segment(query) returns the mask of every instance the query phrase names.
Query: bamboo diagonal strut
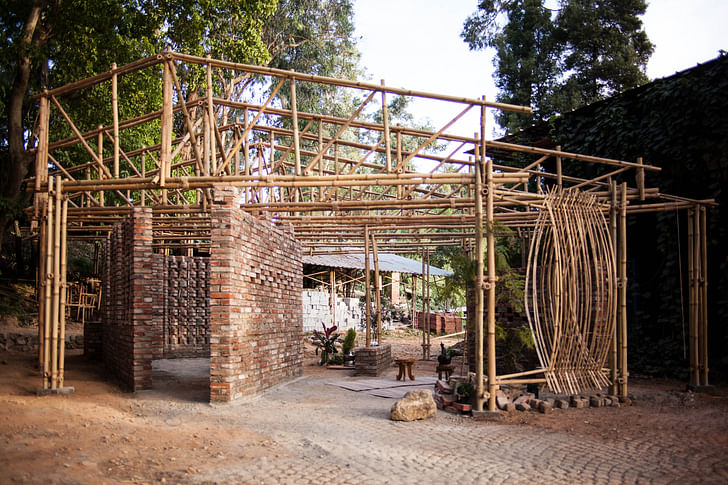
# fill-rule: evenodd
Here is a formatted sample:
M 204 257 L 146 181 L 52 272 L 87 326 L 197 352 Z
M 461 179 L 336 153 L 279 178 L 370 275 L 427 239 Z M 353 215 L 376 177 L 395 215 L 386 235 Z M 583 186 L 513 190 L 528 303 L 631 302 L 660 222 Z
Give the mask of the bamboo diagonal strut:
M 527 270 L 525 299 L 527 316 L 534 338 L 537 354 L 545 373 L 545 379 L 549 388 L 556 392 L 577 393 L 586 388 L 600 388 L 610 383 L 602 371 L 610 348 L 614 326 L 614 315 L 617 310 L 616 300 L 617 284 L 614 253 L 607 225 L 601 209 L 593 195 L 557 188 L 545 195 L 545 209 L 541 211 L 530 250 Z

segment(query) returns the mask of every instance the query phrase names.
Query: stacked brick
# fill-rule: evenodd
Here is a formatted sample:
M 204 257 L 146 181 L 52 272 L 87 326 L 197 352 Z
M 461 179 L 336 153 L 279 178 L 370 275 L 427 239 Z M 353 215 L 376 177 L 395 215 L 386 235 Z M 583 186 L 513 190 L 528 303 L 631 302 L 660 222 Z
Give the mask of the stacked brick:
M 105 297 L 102 302 L 102 354 L 106 366 L 117 378 L 123 387 L 133 391 L 150 388 L 152 383 L 151 360 L 160 353 L 161 341 L 160 327 L 158 323 L 161 312 L 159 286 L 154 273 L 154 255 L 152 249 L 152 217 L 151 208 L 134 208 L 129 218 L 117 226 L 108 234 L 104 249 L 104 265 L 103 276 Z
M 355 375 L 378 376 L 382 374 L 390 368 L 392 364 L 391 345 L 385 344 L 376 346 L 362 347 L 355 349 Z
M 450 313 L 429 313 L 430 331 L 439 334 L 450 334 L 464 331 L 463 330 L 463 318 L 457 315 Z M 425 330 L 425 313 L 421 312 L 417 314 L 416 329 Z
M 211 212 L 210 311 L 210 399 L 214 402 L 231 401 L 257 392 L 302 374 L 303 349 L 302 344 L 302 268 L 300 244 L 294 238 L 291 226 L 277 226 L 267 219 L 258 219 L 238 209 L 239 190 L 232 188 L 215 188 L 215 200 Z
M 209 257 L 171 256 L 155 254 L 155 262 L 159 267 L 159 274 L 162 280 L 163 294 L 163 329 L 162 358 L 176 358 L 209 357 Z
M 328 292 L 315 291 L 311 290 L 304 290 L 302 293 L 302 304 L 303 332 L 309 332 L 316 330 L 322 331 L 321 322 L 324 322 L 327 326 L 331 326 L 330 295 Z M 336 302 L 336 324 L 340 330 L 347 330 L 350 328 L 360 328 L 362 320 L 362 309 L 361 304 L 358 298 L 343 298 L 337 297 Z

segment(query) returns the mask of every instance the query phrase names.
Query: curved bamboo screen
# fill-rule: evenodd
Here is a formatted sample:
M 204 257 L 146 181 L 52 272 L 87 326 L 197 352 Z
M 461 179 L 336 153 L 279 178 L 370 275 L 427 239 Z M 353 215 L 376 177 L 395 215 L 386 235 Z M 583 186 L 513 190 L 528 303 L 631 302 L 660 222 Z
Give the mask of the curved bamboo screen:
M 602 370 L 607 357 L 614 325 L 617 286 L 615 257 L 607 225 L 597 199 L 593 195 L 573 190 L 555 189 L 547 194 L 535 230 L 529 256 L 525 296 L 527 317 L 532 331 L 539 360 L 544 368 L 547 385 L 555 392 L 577 393 L 584 389 L 604 387 L 610 382 Z

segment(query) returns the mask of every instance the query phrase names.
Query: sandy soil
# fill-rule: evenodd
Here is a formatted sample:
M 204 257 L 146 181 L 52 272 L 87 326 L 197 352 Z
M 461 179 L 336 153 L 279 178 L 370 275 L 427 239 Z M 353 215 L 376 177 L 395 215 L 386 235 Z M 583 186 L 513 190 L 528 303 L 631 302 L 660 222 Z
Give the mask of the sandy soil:
M 259 425 L 245 402 L 222 406 L 209 406 L 206 370 L 185 368 L 183 361 L 160 363 L 155 368 L 154 389 L 133 394 L 121 392 L 104 374 L 102 365 L 85 359 L 78 351 L 70 351 L 66 363 L 66 383 L 75 387 L 76 393 L 66 396 L 35 396 L 40 381 L 33 354 L 0 352 L 0 483 L 135 483 L 192 482 L 203 476 L 214 476 L 215 469 L 253 466 L 261 460 L 285 460 L 292 450 L 279 444 L 263 418 L 275 420 L 277 412 L 294 422 L 305 419 L 308 412 L 330 404 L 326 397 L 325 380 L 351 379 L 351 371 L 331 370 L 319 367 L 311 345 L 306 344 L 304 374 L 310 378 L 311 386 L 296 385 L 292 395 L 287 396 L 285 389 L 277 391 L 277 399 L 296 405 L 286 405 L 285 410 L 265 409 L 259 400 L 255 412 L 262 417 Z M 679 382 L 633 378 L 630 389 L 636 401 L 632 407 L 556 411 L 550 415 L 517 412 L 503 417 L 497 424 L 556 432 L 577 438 L 586 436 L 611 442 L 622 441 L 658 442 L 667 448 L 678 447 L 684 452 L 702 452 L 706 449 L 725 454 L 728 450 L 728 395 L 725 388 L 716 388 L 714 393 L 689 394 Z M 420 357 L 419 337 L 403 333 L 386 339 L 393 347 L 393 357 Z M 447 426 L 469 428 L 495 425 L 457 417 L 444 417 Z M 369 397 L 363 413 L 375 406 L 384 417 L 392 401 Z M 433 375 L 436 362 L 417 361 L 415 375 Z M 354 405 L 350 419 L 358 419 Z M 451 345 L 457 341 L 449 338 L 444 344 Z

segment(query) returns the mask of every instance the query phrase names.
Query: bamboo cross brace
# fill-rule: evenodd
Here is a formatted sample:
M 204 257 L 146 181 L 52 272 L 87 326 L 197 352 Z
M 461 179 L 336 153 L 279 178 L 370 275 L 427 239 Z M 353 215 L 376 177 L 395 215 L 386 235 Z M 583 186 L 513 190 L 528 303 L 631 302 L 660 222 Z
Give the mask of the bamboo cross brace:
M 51 95 L 50 97 L 52 102 L 57 106 L 62 115 L 86 150 L 97 164 L 101 168 L 108 178 L 112 178 L 112 176 L 108 169 L 104 166 L 99 156 L 91 149 L 86 141 L 67 113 L 66 112 L 55 97 Z
M 217 173 L 218 175 L 223 172 L 232 159 L 234 154 L 241 146 L 244 140 L 246 140 L 251 129 L 254 126 L 265 111 L 267 107 L 275 97 L 278 92 L 282 87 L 286 79 L 282 78 L 278 83 L 265 102 L 252 120 L 244 130 L 243 134 L 233 146 L 226 156 L 224 161 Z
M 196 126 L 192 121 L 189 113 L 181 86 L 176 71 L 176 67 L 172 59 L 165 62 L 167 62 L 172 78 L 174 87 L 177 91 L 178 96 L 187 128 L 187 134 L 189 134 L 192 146 L 195 153 L 195 162 L 199 173 L 203 173 L 202 166 L 202 157 L 195 137 Z
M 405 159 L 398 163 L 394 170 L 396 172 L 405 166 L 411 160 L 423 149 L 428 146 L 442 134 L 446 130 L 456 122 L 470 110 L 474 106 L 471 104 L 465 108 L 455 117 L 450 121 L 443 126 L 438 132 L 434 133 L 423 143 L 413 152 L 408 155 Z
M 304 171 L 305 175 L 310 175 L 314 167 L 319 164 L 322 157 L 334 143 L 338 140 L 341 135 L 351 124 L 375 95 L 377 91 L 373 90 L 364 101 L 350 117 L 345 123 L 343 123 L 337 132 L 319 152 L 316 156 L 306 167 Z

